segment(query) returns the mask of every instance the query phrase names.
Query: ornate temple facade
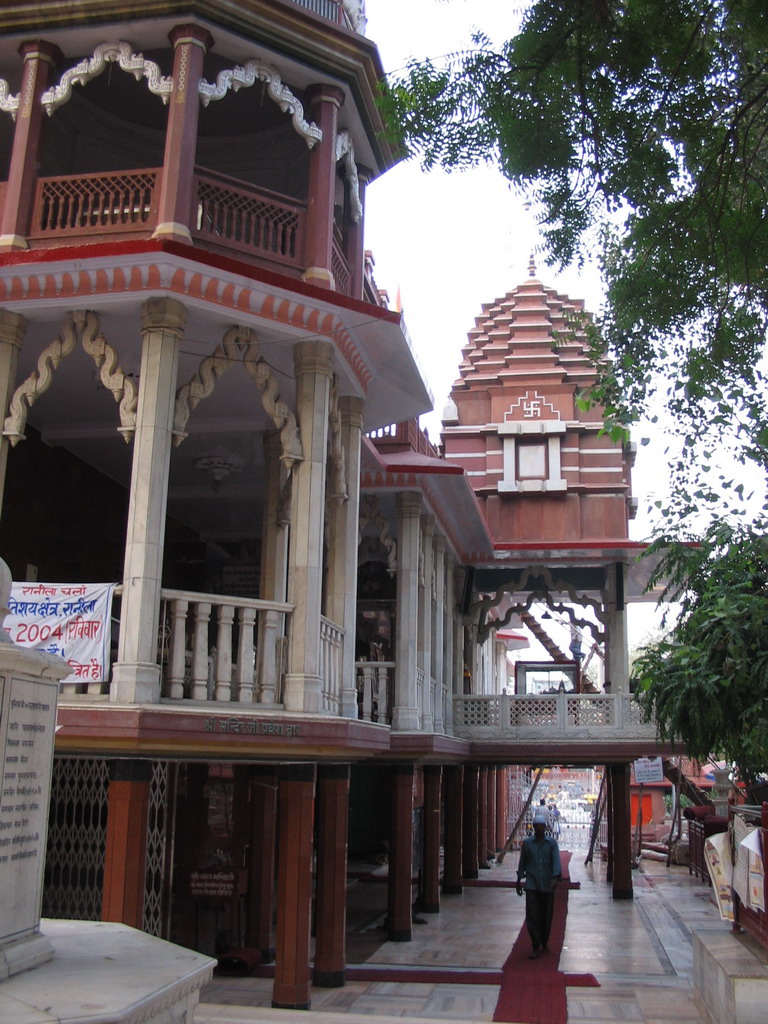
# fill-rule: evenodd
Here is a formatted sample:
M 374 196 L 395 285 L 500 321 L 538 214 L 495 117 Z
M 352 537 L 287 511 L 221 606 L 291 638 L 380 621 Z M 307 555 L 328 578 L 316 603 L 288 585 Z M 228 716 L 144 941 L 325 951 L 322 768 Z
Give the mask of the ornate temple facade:
M 384 73 L 359 0 L 42 0 L 0 8 L 0 392 L 3 398 L 0 547 L 18 587 L 11 611 L 34 616 L 41 643 L 65 655 L 64 638 L 100 635 L 105 660 L 74 657 L 60 696 L 44 913 L 124 922 L 211 953 L 244 945 L 275 961 L 274 1006 L 307 1007 L 311 984 L 342 985 L 345 979 L 344 899 L 347 855 L 389 850 L 388 926 L 391 939 L 410 939 L 414 857 L 421 869 L 420 905 L 433 912 L 504 843 L 510 815 L 509 765 L 547 764 L 558 758 L 615 766 L 617 894 L 627 894 L 628 844 L 622 813 L 628 760 L 661 749 L 627 688 L 624 619 L 628 577 L 629 452 L 599 436 L 599 412 L 581 413 L 574 397 L 592 374 L 575 307 L 533 279 L 484 312 L 466 350 L 438 451 L 416 425 L 432 404 L 400 314 L 387 309 L 363 246 L 366 184 L 396 163 L 375 98 Z M 593 693 L 577 667 L 557 693 L 511 684 L 504 628 L 535 629 L 538 605 L 564 615 L 601 648 L 608 669 Z M 54 588 L 79 596 L 101 583 L 113 589 L 106 618 L 70 599 L 74 621 L 53 627 Z

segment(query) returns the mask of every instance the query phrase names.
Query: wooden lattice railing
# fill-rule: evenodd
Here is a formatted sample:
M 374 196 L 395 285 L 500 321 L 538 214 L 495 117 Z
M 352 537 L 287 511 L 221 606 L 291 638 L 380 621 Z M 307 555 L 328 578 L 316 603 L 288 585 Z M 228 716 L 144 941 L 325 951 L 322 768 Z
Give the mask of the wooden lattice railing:
M 304 268 L 304 244 L 307 214 L 303 204 L 292 199 L 210 171 L 197 168 L 190 226 L 191 234 L 205 246 L 226 252 L 236 252 L 298 271 Z M 124 235 L 141 233 L 150 236 L 158 223 L 158 200 L 162 168 L 148 168 L 143 170 L 38 178 L 28 237 L 38 244 L 50 244 L 55 239 L 90 234 Z M 336 236 L 333 243 L 331 266 L 337 292 L 349 294 L 352 284 L 352 276 L 340 238 Z M 0 210 L 3 199 L 5 183 L 0 183 Z
M 154 228 L 157 216 L 156 199 L 158 171 L 154 168 L 135 171 L 42 178 L 38 180 L 29 237 L 34 238 L 82 234 L 93 230 L 114 232 L 147 231 Z
M 192 230 L 194 235 L 214 244 L 286 263 L 298 268 L 302 266 L 305 223 L 305 211 L 300 205 L 286 198 L 265 191 L 247 187 L 223 176 L 198 171 L 196 178 L 197 208 Z
M 340 240 L 334 239 L 332 252 L 331 269 L 333 274 L 336 291 L 348 295 L 351 287 L 351 274 L 349 266 L 342 252 Z

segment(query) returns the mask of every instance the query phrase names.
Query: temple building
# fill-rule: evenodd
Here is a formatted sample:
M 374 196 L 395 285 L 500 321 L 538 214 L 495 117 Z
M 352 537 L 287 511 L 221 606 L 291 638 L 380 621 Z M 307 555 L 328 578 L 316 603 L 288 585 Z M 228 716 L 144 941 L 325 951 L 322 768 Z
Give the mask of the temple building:
M 0 391 L 2 403 L 0 553 L 12 570 L 11 636 L 64 655 L 73 671 L 61 686 L 43 912 L 48 916 L 120 921 L 209 953 L 246 946 L 275 964 L 273 1006 L 308 1008 L 311 985 L 345 984 L 345 886 L 348 858 L 388 851 L 387 926 L 391 940 L 411 939 L 414 871 L 423 912 L 434 913 L 504 844 L 515 809 L 511 779 L 539 764 L 604 764 L 610 781 L 614 896 L 631 897 L 628 764 L 634 757 L 664 752 L 627 688 L 626 603 L 635 594 L 629 449 L 600 434 L 600 409 L 580 410 L 578 391 L 593 378 L 581 307 L 531 277 L 483 312 L 470 336 L 436 447 L 417 425 L 432 403 L 400 313 L 388 309 L 363 244 L 366 185 L 397 163 L 375 97 L 384 72 L 359 0 L 21 0 L 0 8 Z M 535 637 L 550 653 L 511 677 L 507 651 Z M 573 642 L 564 650 L 547 634 L 546 615 L 562 619 Z M 599 653 L 604 669 L 588 684 L 585 646 Z

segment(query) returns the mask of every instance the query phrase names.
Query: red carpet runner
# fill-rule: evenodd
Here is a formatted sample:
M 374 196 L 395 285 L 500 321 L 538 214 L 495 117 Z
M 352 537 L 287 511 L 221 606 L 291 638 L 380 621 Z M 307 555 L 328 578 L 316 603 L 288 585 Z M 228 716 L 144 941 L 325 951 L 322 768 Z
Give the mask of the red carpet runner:
M 556 890 L 554 912 L 548 952 L 543 953 L 539 959 L 533 960 L 528 959 L 531 949 L 530 937 L 524 924 L 508 958 L 502 968 L 502 979 L 499 997 L 493 1018 L 494 1022 L 514 1022 L 518 1024 L 567 1024 L 566 986 L 599 986 L 592 974 L 568 975 L 559 972 L 558 966 L 564 938 L 569 888 L 578 888 L 578 884 L 569 883 L 568 866 L 571 856 L 570 852 L 560 852 L 564 883 Z

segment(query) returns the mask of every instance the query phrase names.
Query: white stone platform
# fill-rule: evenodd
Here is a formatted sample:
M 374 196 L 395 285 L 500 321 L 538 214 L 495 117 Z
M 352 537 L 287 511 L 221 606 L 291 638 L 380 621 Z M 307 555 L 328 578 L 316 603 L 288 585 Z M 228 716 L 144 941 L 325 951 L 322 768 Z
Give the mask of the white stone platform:
M 768 953 L 750 935 L 721 931 L 693 932 L 693 980 L 696 1003 L 703 1016 L 712 1024 L 764 1024 L 768 1017 Z
M 111 923 L 43 920 L 40 928 L 54 949 L 53 960 L 0 983 L 0 1024 L 191 1024 L 201 988 L 210 978 L 216 961 L 198 953 L 153 937 L 124 925 Z

